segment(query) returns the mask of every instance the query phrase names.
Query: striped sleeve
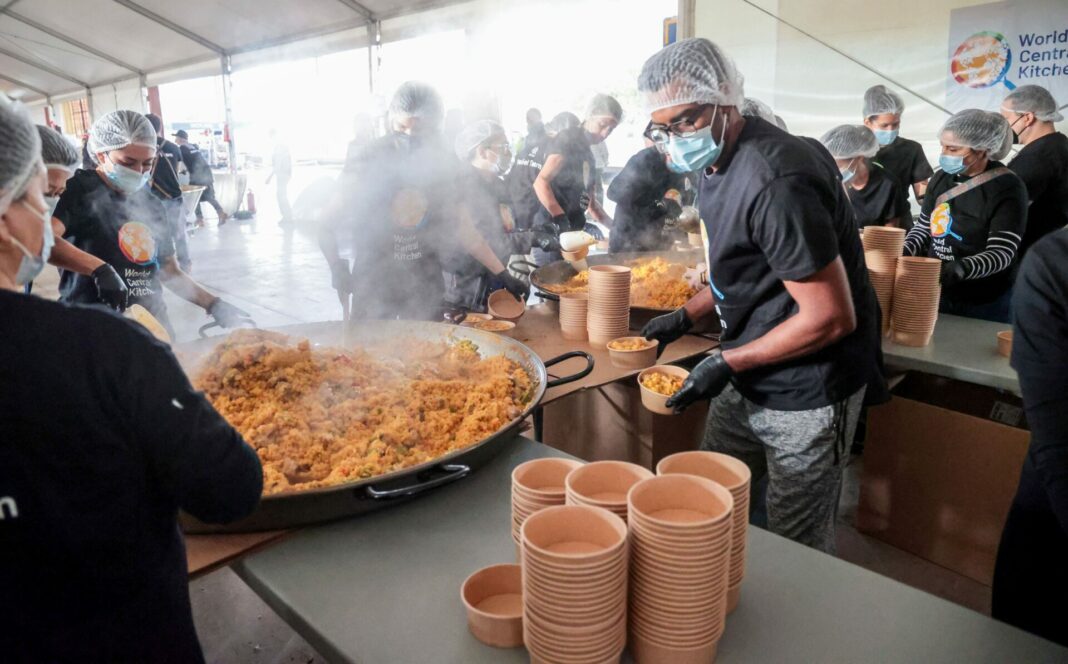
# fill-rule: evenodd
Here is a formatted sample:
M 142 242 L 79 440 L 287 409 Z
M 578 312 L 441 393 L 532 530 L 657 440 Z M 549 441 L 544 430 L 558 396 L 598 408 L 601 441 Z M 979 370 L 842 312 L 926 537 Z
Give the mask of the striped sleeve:
M 985 278 L 1009 268 L 1015 259 L 1019 248 L 1021 236 L 1013 232 L 1004 230 L 992 232 L 989 236 L 985 250 L 974 255 L 961 259 L 967 270 L 965 278 L 969 280 Z
M 904 255 L 909 256 L 921 256 L 926 255 L 931 238 L 929 213 L 921 213 L 919 219 L 915 221 L 906 236 L 904 246 Z

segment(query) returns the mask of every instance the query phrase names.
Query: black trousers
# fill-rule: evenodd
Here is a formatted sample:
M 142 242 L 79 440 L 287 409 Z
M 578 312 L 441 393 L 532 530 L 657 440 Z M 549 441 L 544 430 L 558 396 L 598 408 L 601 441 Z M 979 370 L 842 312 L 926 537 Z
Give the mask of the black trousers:
M 997 556 L 992 592 L 992 614 L 995 618 L 1068 647 L 1068 534 L 1061 526 L 1053 511 L 1048 495 L 1037 474 L 1029 453 L 1023 467 L 1019 486 L 1003 532 Z

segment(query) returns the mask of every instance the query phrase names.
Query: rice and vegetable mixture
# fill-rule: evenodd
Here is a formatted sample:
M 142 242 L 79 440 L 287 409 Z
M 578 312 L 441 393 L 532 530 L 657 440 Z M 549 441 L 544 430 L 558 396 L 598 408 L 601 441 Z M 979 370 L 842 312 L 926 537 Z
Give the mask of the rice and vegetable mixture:
M 345 349 L 312 347 L 307 339 L 295 340 L 282 334 L 255 330 L 236 330 L 205 359 L 192 382 L 257 451 L 265 470 L 264 495 L 331 486 L 412 466 L 472 444 L 492 434 L 519 416 L 534 394 L 533 380 L 519 364 L 503 356 L 481 358 L 476 345 L 467 340 L 455 343 L 391 340 L 388 346 L 404 360 L 388 356 L 386 349 Z
M 646 259 L 636 259 L 626 264 L 632 269 L 630 302 L 632 306 L 659 309 L 675 309 L 683 305 L 698 292 L 686 280 L 684 276 L 688 268 L 684 264 L 671 263 L 660 257 Z M 588 271 L 582 271 L 564 283 L 547 285 L 545 289 L 557 294 L 588 292 Z

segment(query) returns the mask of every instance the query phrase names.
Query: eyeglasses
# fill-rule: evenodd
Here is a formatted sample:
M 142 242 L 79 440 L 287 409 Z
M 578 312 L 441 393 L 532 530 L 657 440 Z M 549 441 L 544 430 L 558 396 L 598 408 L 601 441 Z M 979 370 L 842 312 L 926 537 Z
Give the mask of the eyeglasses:
M 697 131 L 695 124 L 712 105 L 703 105 L 693 109 L 685 116 L 667 125 L 651 123 L 650 121 L 642 135 L 651 141 L 659 148 L 663 149 L 669 141 L 671 135 L 683 138 L 692 137 Z

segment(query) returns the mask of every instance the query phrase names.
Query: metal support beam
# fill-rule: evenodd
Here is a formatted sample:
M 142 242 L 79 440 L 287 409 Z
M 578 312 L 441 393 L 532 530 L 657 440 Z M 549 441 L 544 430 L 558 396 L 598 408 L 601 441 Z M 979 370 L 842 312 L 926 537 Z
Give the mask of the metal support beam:
M 355 0 L 337 0 L 342 4 L 351 9 L 362 17 L 368 21 L 375 21 L 376 18 L 372 11 Z
M 148 113 L 147 102 L 148 88 L 145 74 L 139 75 L 139 98 L 141 105 L 141 110 L 142 114 Z
M 41 95 L 47 98 L 49 97 L 49 93 L 17 79 L 1 74 L 0 73 L 0 78 L 20 87 Z
M 0 9 L 0 13 L 6 14 L 15 20 L 77 48 L 108 62 L 137 74 L 144 74 L 140 69 L 86 44 L 11 10 L 10 6 Z
M 231 83 L 232 63 L 230 55 L 224 55 L 220 57 L 221 64 L 224 107 L 225 111 L 225 129 L 228 148 L 228 162 L 230 173 L 234 174 L 236 183 L 236 146 L 234 134 L 232 107 L 232 92 Z M 238 210 L 241 205 L 240 199 L 237 203 Z
M 118 4 L 152 21 L 183 36 L 220 55 L 224 55 L 226 51 L 224 48 L 182 26 L 175 23 L 138 4 L 132 0 L 113 0 Z
M 4 55 L 18 61 L 47 73 L 51 75 L 76 84 L 86 88 L 88 84 L 73 77 L 38 60 L 32 59 L 8 50 L 0 48 L 0 54 Z
M 89 125 L 91 126 L 95 121 L 95 116 L 94 101 L 91 87 L 86 86 L 85 90 L 89 116 Z

